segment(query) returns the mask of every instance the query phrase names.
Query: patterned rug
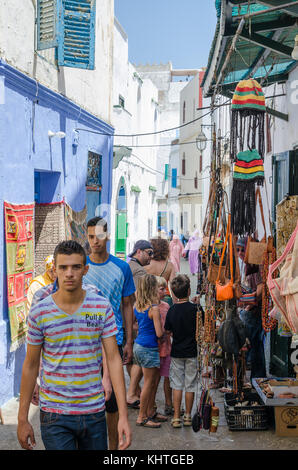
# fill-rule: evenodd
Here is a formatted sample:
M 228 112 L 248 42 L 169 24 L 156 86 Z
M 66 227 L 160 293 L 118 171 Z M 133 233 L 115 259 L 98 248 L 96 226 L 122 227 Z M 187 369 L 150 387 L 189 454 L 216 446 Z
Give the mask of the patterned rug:
M 34 204 L 23 204 L 17 205 L 4 201 L 5 232 L 7 263 L 8 310 L 10 323 L 11 339 L 11 344 L 10 351 L 14 351 L 25 342 L 27 330 L 26 319 L 26 297 L 28 288 L 33 276 L 34 262 L 34 227 L 33 223 L 34 213 Z
M 64 203 L 63 201 L 58 203 L 36 204 L 35 209 L 35 266 L 34 277 L 43 273 L 44 271 L 44 260 L 49 255 L 53 255 L 56 245 L 65 239 Z
M 87 209 L 86 205 L 82 211 L 76 212 L 72 209 L 69 205 L 65 204 L 65 234 L 67 240 L 74 240 L 81 244 L 84 248 L 87 241 L 87 220 L 86 222 L 87 214 Z

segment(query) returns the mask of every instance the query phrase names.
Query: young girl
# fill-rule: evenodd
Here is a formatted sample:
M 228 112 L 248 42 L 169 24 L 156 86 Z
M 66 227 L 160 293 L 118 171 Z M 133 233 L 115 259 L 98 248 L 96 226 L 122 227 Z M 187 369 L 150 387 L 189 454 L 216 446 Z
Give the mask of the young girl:
M 164 384 L 165 408 L 165 415 L 172 415 L 172 390 L 170 386 L 169 375 L 170 365 L 171 359 L 170 355 L 171 351 L 171 341 L 170 334 L 164 333 L 163 337 L 159 341 L 160 368 L 160 372 L 158 380 L 157 387 L 161 377 L 164 377 Z M 166 295 L 167 291 L 167 284 L 166 280 L 162 277 L 157 276 L 159 299 L 159 309 L 161 317 L 161 322 L 163 329 L 164 327 L 167 313 L 170 307 L 168 303 L 164 302 L 163 300 Z
M 140 409 L 136 424 L 142 426 L 153 428 L 160 428 L 160 421 L 165 421 L 168 419 L 154 412 L 155 395 L 154 391 L 159 373 L 160 362 L 158 346 L 158 338 L 163 337 L 163 331 L 158 305 L 158 286 L 156 276 L 147 274 L 139 279 L 136 294 L 136 300 L 134 308 L 134 314 L 138 323 L 138 335 L 135 341 L 133 351 L 136 364 L 142 367 L 144 382 L 140 398 Z

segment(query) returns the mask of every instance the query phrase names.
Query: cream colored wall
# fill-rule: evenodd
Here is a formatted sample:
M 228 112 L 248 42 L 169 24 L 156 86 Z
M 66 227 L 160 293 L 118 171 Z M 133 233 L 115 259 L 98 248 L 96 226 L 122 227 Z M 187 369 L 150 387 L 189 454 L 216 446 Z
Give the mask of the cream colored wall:
M 9 64 L 33 78 L 38 82 L 63 95 L 101 119 L 110 124 L 111 120 L 112 98 L 113 35 L 114 9 L 114 0 L 102 0 L 96 4 L 96 35 L 95 58 L 95 70 L 88 70 L 66 67 L 58 68 L 55 63 L 55 52 L 53 48 L 42 51 L 36 51 L 35 27 L 36 7 L 36 0 L 1 0 L 0 5 L 0 56 Z

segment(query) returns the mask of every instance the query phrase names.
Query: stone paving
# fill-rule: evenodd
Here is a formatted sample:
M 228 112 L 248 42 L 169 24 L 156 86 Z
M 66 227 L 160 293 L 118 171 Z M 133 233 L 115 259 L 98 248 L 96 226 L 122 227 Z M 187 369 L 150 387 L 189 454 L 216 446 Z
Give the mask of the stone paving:
M 136 410 L 129 410 L 129 419 L 131 424 L 133 435 L 133 440 L 130 450 L 179 450 L 183 451 L 200 450 L 298 450 L 298 438 L 280 437 L 275 434 L 275 430 L 273 425 L 268 431 L 241 431 L 235 432 L 229 431 L 224 414 L 223 404 L 224 396 L 217 390 L 213 390 L 212 395 L 214 402 L 220 409 L 220 415 L 217 433 L 210 434 L 205 430 L 194 433 L 191 427 L 185 428 L 173 429 L 170 424 L 170 420 L 162 425 L 160 429 L 151 429 L 139 427 L 135 425 L 137 414 Z M 20 450 L 16 435 L 18 406 L 18 398 L 14 398 L 7 403 L 2 408 L 2 413 L 4 421 L 4 425 L 0 425 L 0 450 Z M 44 449 L 40 436 L 39 423 L 39 414 L 37 406 L 31 405 L 29 417 L 34 429 L 37 444 L 35 449 L 40 450 Z M 162 386 L 161 381 L 156 400 L 159 412 L 163 412 L 164 404 Z M 194 296 L 196 287 L 196 279 L 192 277 L 192 293 Z M 186 262 L 183 262 L 181 271 L 188 272 Z M 128 377 L 126 374 L 126 382 Z

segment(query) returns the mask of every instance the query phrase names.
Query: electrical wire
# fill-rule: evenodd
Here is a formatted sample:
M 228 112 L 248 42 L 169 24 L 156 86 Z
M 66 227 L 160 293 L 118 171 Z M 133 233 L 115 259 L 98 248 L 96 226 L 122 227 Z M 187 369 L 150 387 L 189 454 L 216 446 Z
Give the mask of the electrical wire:
M 110 136 L 117 137 L 139 137 L 143 136 L 154 135 L 179 129 L 191 124 L 200 120 L 208 115 L 213 113 L 215 108 L 218 108 L 230 102 L 230 98 L 223 104 L 214 106 L 213 108 L 209 107 L 207 108 L 211 109 L 211 110 L 204 114 L 193 120 L 176 127 L 161 130 L 152 132 L 135 134 L 113 134 L 104 132 L 96 131 L 92 131 L 88 129 L 78 128 L 74 129 L 77 131 L 84 131 L 97 134 Z M 201 108 L 197 108 L 198 111 Z

